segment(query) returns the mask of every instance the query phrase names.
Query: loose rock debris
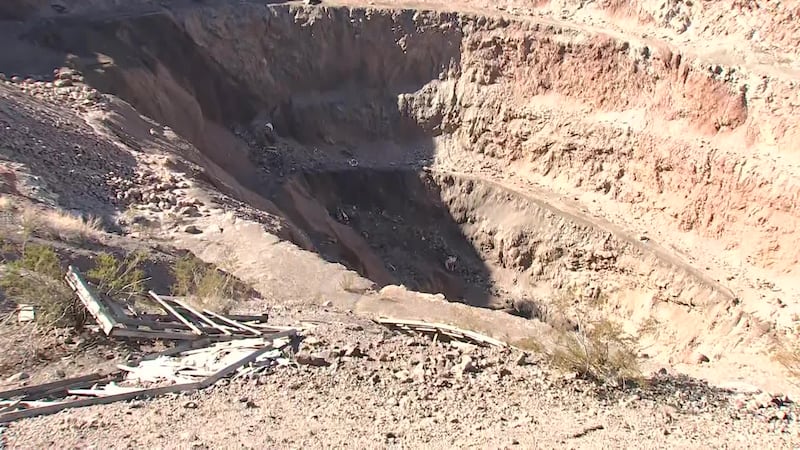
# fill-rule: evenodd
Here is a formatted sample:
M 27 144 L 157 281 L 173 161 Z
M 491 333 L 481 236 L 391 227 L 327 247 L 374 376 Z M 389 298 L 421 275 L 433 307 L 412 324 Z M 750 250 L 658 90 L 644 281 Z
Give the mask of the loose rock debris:
M 288 346 L 297 335 L 295 330 L 287 330 L 264 338 L 246 339 L 216 343 L 199 348 L 187 344 L 146 358 L 134 367 L 120 366 L 120 371 L 108 375 L 94 374 L 33 386 L 29 386 L 0 392 L 0 423 L 25 418 L 55 413 L 65 409 L 130 400 L 143 397 L 150 397 L 183 391 L 204 389 L 227 377 L 238 377 L 257 373 L 275 364 L 287 364 L 288 360 L 282 357 L 284 348 Z
M 256 377 L 273 366 L 294 364 L 320 366 L 330 364 L 323 358 L 298 352 L 292 360 L 283 352 L 289 345 L 298 343 L 301 337 L 297 329 L 290 328 L 279 331 L 265 331 L 260 323 L 244 324 L 228 317 L 208 312 L 201 313 L 179 300 L 165 299 L 151 292 L 151 296 L 173 316 L 174 321 L 149 319 L 137 324 L 140 328 L 132 331 L 130 327 L 136 319 L 128 319 L 125 327 L 119 325 L 128 315 L 123 312 L 121 306 L 99 299 L 74 268 L 70 268 L 67 278 L 107 335 L 120 337 L 145 336 L 151 333 L 154 338 L 161 338 L 166 327 L 174 327 L 169 337 L 183 342 L 163 352 L 146 356 L 134 365 L 117 365 L 119 371 L 106 375 L 94 374 L 0 392 L 0 423 L 36 416 L 55 413 L 66 409 L 114 402 L 207 388 L 223 378 Z M 448 340 L 455 344 L 474 346 L 508 347 L 504 343 L 471 331 L 442 324 L 381 318 L 375 322 L 407 332 L 435 333 L 434 338 Z M 474 371 L 475 367 L 471 358 L 465 356 L 455 368 L 458 373 Z M 363 356 L 361 349 L 355 346 L 343 351 L 343 355 L 351 357 Z M 163 329 L 147 329 L 151 323 L 163 324 Z M 261 336 L 236 338 L 246 331 Z M 208 327 L 200 328 L 203 321 Z

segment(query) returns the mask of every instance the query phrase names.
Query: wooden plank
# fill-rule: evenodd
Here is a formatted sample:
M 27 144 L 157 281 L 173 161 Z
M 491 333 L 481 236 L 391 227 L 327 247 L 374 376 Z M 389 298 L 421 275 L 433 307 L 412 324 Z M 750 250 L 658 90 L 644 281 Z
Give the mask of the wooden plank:
M 181 315 L 170 305 L 165 301 L 160 298 L 158 294 L 153 291 L 149 291 L 149 295 L 157 302 L 166 310 L 176 318 L 190 328 L 194 334 L 199 335 L 203 335 L 204 333 L 190 321 Z
M 267 326 L 266 321 L 267 315 L 259 316 L 237 315 L 226 314 L 225 317 L 241 322 L 249 322 L 245 324 L 248 324 L 258 328 Z M 157 323 L 175 323 L 171 315 L 157 314 L 141 314 L 135 317 L 129 316 L 127 317 L 133 320 L 142 320 L 146 322 L 151 321 Z M 166 297 L 159 294 L 159 297 L 163 299 Z M 180 324 L 181 327 L 186 325 Z
M 187 351 L 209 345 L 211 341 L 207 337 L 179 344 L 174 347 L 161 352 L 146 355 L 140 359 L 143 361 L 153 360 L 162 356 L 170 356 L 183 353 Z
M 238 328 L 252 333 L 258 336 L 264 335 L 264 332 L 224 316 L 213 312 L 206 309 L 204 309 L 204 313 L 208 314 L 217 319 L 230 325 Z
M 95 397 L 100 397 L 124 393 L 141 391 L 141 388 L 105 385 L 102 389 L 71 389 L 67 391 L 68 395 L 86 396 Z
M 34 408 L 38 407 L 51 405 L 55 403 L 59 403 L 61 402 L 47 401 L 27 401 L 17 400 L 17 401 L 8 403 L 9 402 L 0 402 L 0 406 L 2 406 L 2 409 L 0 409 L 0 413 L 4 413 L 18 409 Z
M 253 361 L 265 353 L 273 349 L 272 345 L 266 345 L 265 347 L 255 351 L 220 370 L 213 375 L 201 381 L 177 384 L 105 396 L 82 399 L 54 404 L 20 411 L 16 411 L 0 414 L 0 424 L 24 418 L 56 413 L 65 409 L 86 406 L 104 404 L 134 399 L 140 397 L 150 397 L 182 391 L 201 389 L 210 386 L 240 367 Z
M 490 345 L 501 347 L 508 347 L 507 343 L 473 331 L 461 329 L 454 326 L 445 324 L 411 320 L 384 318 L 374 320 L 378 323 L 391 326 L 403 326 L 416 327 L 428 330 L 432 327 L 438 328 L 442 334 L 456 333 L 472 340 Z
M 260 325 L 259 325 L 252 325 L 259 328 L 258 329 L 265 331 L 270 332 L 270 331 L 277 332 L 296 329 L 295 327 L 283 326 Z
M 22 401 L 22 399 L 18 399 L 18 400 L 10 402 L 4 401 L 0 402 L 0 406 L 2 406 L 2 409 L 0 409 L 0 413 L 4 413 L 18 408 L 17 407 Z
M 152 330 L 183 330 L 192 331 L 189 327 L 182 323 L 176 321 L 170 316 L 163 315 L 163 317 L 169 318 L 170 321 L 143 319 L 138 317 L 126 316 L 117 318 L 118 322 L 129 327 L 139 328 L 140 327 L 150 328 Z M 219 334 L 219 329 L 215 327 L 197 326 L 200 330 L 207 334 Z M 227 327 L 217 324 L 218 326 L 230 331 L 231 327 Z
M 226 342 L 216 343 L 212 346 L 201 348 L 190 349 L 180 352 L 181 355 L 189 355 L 218 350 L 223 350 L 231 348 L 256 347 L 270 343 L 274 346 L 274 341 L 280 339 L 294 336 L 298 333 L 296 329 L 290 329 L 279 332 L 255 337 L 240 338 Z
M 201 381 L 200 384 L 201 388 L 204 388 L 214 384 L 219 380 L 231 373 L 240 367 L 252 362 L 265 353 L 274 349 L 274 348 L 271 344 L 267 344 L 266 346 L 249 354 L 241 359 L 230 364 L 217 372 L 213 375 Z
M 8 399 L 21 396 L 29 396 L 40 393 L 49 392 L 55 389 L 64 389 L 80 383 L 91 382 L 105 378 L 109 376 L 97 373 L 86 375 L 37 385 L 27 386 L 0 392 L 0 399 Z
M 63 402 L 31 409 L 0 414 L 0 423 L 4 423 L 24 418 L 56 413 L 65 409 L 72 408 L 110 403 L 134 399 L 138 397 L 149 396 L 156 396 L 175 392 L 198 389 L 200 386 L 200 382 L 191 382 L 141 390 L 102 397 L 96 397 Z
M 227 335 L 231 335 L 232 333 L 212 320 L 195 309 L 190 305 L 186 303 L 179 300 L 171 300 L 183 308 L 196 316 L 203 322 L 217 329 L 223 333 Z
M 109 309 L 100 301 L 91 288 L 82 278 L 78 270 L 72 266 L 69 266 L 68 271 L 65 277 L 66 281 L 74 290 L 81 301 L 100 325 L 106 335 L 110 335 L 112 331 L 118 326 L 118 323 Z
M 260 315 L 248 315 L 226 314 L 226 318 L 227 317 L 236 321 L 247 322 L 253 322 L 266 323 L 269 317 L 267 313 L 264 313 Z M 174 301 L 184 301 L 187 297 L 180 296 L 176 296 L 160 295 L 162 299 Z
M 240 339 L 252 338 L 253 336 L 249 334 L 240 334 L 224 335 L 220 334 L 210 335 L 206 334 L 200 335 L 189 333 L 178 332 L 160 331 L 141 330 L 129 328 L 118 328 L 113 331 L 111 336 L 116 337 L 122 337 L 144 339 L 157 339 L 179 341 L 190 341 L 199 340 L 206 337 L 210 342 L 225 341 Z M 269 336 L 272 334 L 266 333 L 259 333 L 259 336 Z M 275 335 L 280 333 L 271 333 Z
M 186 332 L 151 331 L 147 330 L 140 330 L 129 328 L 115 328 L 110 336 L 117 337 L 122 337 L 146 339 L 180 340 L 195 340 L 199 339 L 199 335 Z
M 237 321 L 245 322 L 249 322 L 266 323 L 268 320 L 268 314 L 265 313 L 259 316 L 257 315 L 245 315 L 227 314 L 226 317 L 230 318 Z

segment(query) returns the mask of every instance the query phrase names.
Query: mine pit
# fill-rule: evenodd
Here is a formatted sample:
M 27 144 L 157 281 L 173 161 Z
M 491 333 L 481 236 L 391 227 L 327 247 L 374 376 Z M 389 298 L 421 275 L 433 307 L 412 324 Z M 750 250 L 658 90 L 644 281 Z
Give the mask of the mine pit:
M 286 183 L 276 203 L 313 238 L 322 256 L 343 263 L 381 286 L 389 284 L 403 284 L 412 289 L 430 293 L 443 293 L 450 301 L 460 301 L 476 306 L 497 306 L 503 301 L 484 259 L 466 234 L 463 226 L 468 219 L 465 213 L 456 218 L 441 196 L 441 189 L 436 178 L 425 172 L 377 170 L 366 170 L 299 174 Z M 298 199 L 312 199 L 299 205 Z M 297 189 L 304 195 L 298 197 Z
M 717 250 L 724 265 L 741 253 L 748 263 L 766 272 L 797 255 L 797 246 L 775 244 L 770 232 L 794 236 L 790 222 L 761 210 L 745 212 L 747 204 L 769 204 L 791 215 L 778 192 L 793 188 L 791 176 L 782 189 L 773 189 L 764 181 L 774 178 L 765 164 L 748 165 L 748 182 L 730 181 L 742 174 L 743 156 L 712 140 L 718 133 L 742 133 L 753 146 L 770 136 L 778 145 L 792 140 L 779 125 L 759 135 L 751 130 L 771 128 L 768 116 L 716 71 L 644 42 L 597 36 L 579 27 L 450 12 L 268 4 L 210 4 L 163 12 L 96 18 L 47 19 L 27 29 L 25 43 L 50 52 L 54 60 L 65 58 L 83 73 L 87 84 L 117 96 L 198 149 L 183 155 L 202 167 L 216 188 L 249 206 L 278 216 L 293 229 L 290 240 L 331 262 L 340 263 L 382 287 L 393 284 L 474 306 L 534 317 L 526 303 L 541 308 L 565 297 L 621 322 L 634 332 L 644 323 L 657 322 L 664 331 L 653 339 L 667 355 L 687 353 L 702 344 L 718 351 L 749 346 L 750 338 L 726 338 L 751 331 L 738 306 L 759 296 L 727 285 L 734 277 L 712 272 L 707 261 L 718 256 L 711 251 L 694 251 L 694 243 Z
M 797 1 L 398 0 L 0 0 L 0 290 L 0 448 L 84 447 L 87 443 L 144 447 L 371 448 L 545 447 L 788 448 L 799 442 L 800 316 L 800 31 Z

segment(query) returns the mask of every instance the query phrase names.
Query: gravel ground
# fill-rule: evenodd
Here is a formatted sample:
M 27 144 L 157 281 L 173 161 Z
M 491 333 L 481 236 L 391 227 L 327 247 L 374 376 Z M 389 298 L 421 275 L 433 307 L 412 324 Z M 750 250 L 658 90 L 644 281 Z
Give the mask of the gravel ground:
M 320 311 L 314 315 L 304 311 L 303 318 L 318 325 L 307 333 L 295 360 L 307 363 L 280 367 L 251 379 L 225 380 L 206 390 L 153 399 L 84 408 L 13 423 L 3 433 L 6 446 L 13 448 L 403 448 L 479 447 L 498 448 L 566 447 L 788 448 L 800 438 L 796 406 L 768 394 L 738 394 L 713 388 L 695 380 L 659 373 L 640 387 L 602 389 L 590 382 L 554 372 L 535 357 L 508 350 L 439 342 L 426 337 L 400 334 L 348 314 Z

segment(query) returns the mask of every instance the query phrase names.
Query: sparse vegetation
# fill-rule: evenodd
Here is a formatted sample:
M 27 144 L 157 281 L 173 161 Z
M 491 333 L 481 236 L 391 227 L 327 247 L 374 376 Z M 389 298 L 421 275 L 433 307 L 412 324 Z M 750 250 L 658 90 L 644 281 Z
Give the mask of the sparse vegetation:
M 557 347 L 551 354 L 551 359 L 554 366 L 562 370 L 574 372 L 583 377 L 597 381 L 610 383 L 619 385 L 632 380 L 638 379 L 641 375 L 635 350 L 635 340 L 623 332 L 620 325 L 605 319 L 589 325 L 579 324 L 577 332 L 562 332 Z
M 175 280 L 172 290 L 173 295 L 190 297 L 197 303 L 204 308 L 218 312 L 225 313 L 229 312 L 233 298 L 241 296 L 247 291 L 247 287 L 229 274 L 224 272 L 213 266 L 205 263 L 193 255 L 189 254 L 176 261 L 173 267 L 173 273 Z
M 28 207 L 23 209 L 20 215 L 20 223 L 25 241 L 32 236 L 55 239 L 78 244 L 99 240 L 103 233 L 101 220 L 95 217 L 84 218 L 62 211 Z
M 649 317 L 644 321 L 640 324 L 638 331 L 639 336 L 654 335 L 658 333 L 659 329 L 659 322 L 653 317 Z
M 553 366 L 561 370 L 577 373 L 579 376 L 599 382 L 619 385 L 639 379 L 641 375 L 636 352 L 636 339 L 626 334 L 619 324 L 604 318 L 597 320 L 587 320 L 588 315 L 580 300 L 580 289 L 573 288 L 564 290 L 559 295 L 555 296 L 548 315 L 548 323 L 554 326 L 559 334 L 553 350 L 549 354 Z M 574 322 L 568 319 L 568 314 L 574 317 Z
M 547 307 L 538 303 L 531 299 L 517 299 L 511 302 L 511 306 L 512 314 L 528 319 L 536 319 L 545 322 L 547 319 Z
M 347 272 L 343 275 L 339 282 L 339 287 L 346 292 L 358 294 L 363 294 L 369 290 L 369 288 L 360 285 L 358 277 L 352 273 Z
M 796 343 L 792 345 L 785 345 L 775 350 L 774 359 L 786 368 L 789 373 L 793 378 L 800 379 L 800 343 Z
M 88 280 L 95 284 L 99 292 L 117 300 L 134 301 L 144 297 L 146 289 L 145 284 L 146 280 L 144 272 L 141 268 L 142 262 L 147 258 L 143 252 L 134 252 L 121 260 L 113 255 L 106 253 L 99 254 L 96 258 L 94 267 L 88 271 L 86 275 Z
M 49 326 L 82 326 L 86 318 L 84 310 L 62 278 L 62 272 L 60 259 L 52 247 L 36 244 L 29 244 L 24 247 L 19 259 L 6 264 L 6 271 L 0 279 L 0 285 L 8 298 L 19 304 L 32 304 L 36 309 L 36 322 Z
M 511 343 L 512 346 L 522 350 L 530 351 L 531 352 L 541 354 L 545 353 L 545 349 L 539 340 L 532 337 L 527 337 L 518 340 Z

